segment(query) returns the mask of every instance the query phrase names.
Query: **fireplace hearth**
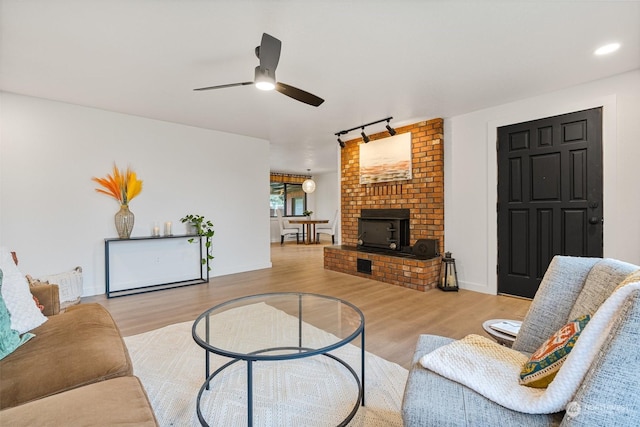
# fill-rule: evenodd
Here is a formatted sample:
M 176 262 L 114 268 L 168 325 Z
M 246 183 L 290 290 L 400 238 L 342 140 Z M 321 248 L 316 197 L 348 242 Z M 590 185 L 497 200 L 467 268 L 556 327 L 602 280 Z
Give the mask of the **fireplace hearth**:
M 358 229 L 357 248 L 365 250 L 377 250 L 393 252 L 404 251 L 410 250 L 409 244 L 410 240 L 409 231 L 410 209 L 361 209 L 361 215 L 358 219 Z

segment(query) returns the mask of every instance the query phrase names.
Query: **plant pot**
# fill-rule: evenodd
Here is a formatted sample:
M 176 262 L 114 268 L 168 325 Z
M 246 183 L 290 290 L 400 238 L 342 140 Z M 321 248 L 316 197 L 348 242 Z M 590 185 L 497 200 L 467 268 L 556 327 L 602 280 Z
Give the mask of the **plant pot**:
M 186 223 L 186 234 L 189 235 L 196 235 L 198 234 L 198 230 L 196 225 L 192 223 Z

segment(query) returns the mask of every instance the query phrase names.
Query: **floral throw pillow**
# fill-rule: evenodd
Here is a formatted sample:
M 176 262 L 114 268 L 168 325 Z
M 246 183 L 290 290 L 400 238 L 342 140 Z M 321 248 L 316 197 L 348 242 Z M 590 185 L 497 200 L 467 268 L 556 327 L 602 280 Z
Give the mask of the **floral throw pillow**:
M 584 315 L 568 323 L 562 327 L 541 345 L 532 355 L 522 369 L 520 375 L 520 384 L 531 387 L 540 388 L 545 388 L 552 382 L 566 358 L 573 348 L 580 334 L 590 319 L 590 315 Z

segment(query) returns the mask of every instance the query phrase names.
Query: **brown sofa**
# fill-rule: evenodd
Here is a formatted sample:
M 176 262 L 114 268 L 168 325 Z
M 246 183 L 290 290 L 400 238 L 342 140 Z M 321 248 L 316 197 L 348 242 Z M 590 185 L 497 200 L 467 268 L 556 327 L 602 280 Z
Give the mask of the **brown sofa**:
M 119 330 L 108 311 L 99 304 L 82 304 L 73 306 L 59 314 L 58 285 L 42 285 L 31 286 L 31 291 L 45 307 L 44 314 L 48 316 L 48 321 L 32 331 L 36 336 L 0 361 L 0 424 L 16 426 L 110 425 L 158 426 L 157 422 L 145 391 L 138 378 L 133 375 L 131 360 Z

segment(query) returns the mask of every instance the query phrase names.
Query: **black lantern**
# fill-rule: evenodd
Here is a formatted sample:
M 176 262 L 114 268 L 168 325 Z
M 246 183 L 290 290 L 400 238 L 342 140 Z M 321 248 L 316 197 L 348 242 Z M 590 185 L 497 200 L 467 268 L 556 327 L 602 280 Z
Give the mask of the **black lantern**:
M 440 279 L 437 287 L 444 291 L 458 291 L 459 288 L 458 285 L 457 273 L 455 263 L 455 259 L 451 257 L 451 252 L 445 252 L 442 262 L 440 273 Z

